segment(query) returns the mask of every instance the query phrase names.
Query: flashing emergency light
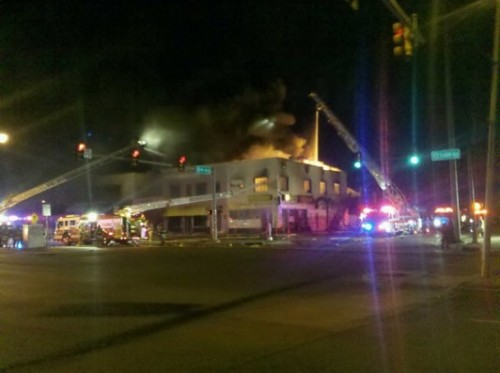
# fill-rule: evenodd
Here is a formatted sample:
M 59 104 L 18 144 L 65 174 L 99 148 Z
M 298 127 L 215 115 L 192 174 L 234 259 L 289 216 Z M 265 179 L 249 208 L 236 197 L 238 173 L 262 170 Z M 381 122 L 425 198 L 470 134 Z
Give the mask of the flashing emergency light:
M 394 206 L 390 205 L 383 205 L 380 209 L 380 210 L 382 213 L 391 214 L 395 214 L 396 212 L 396 210 Z
M 89 212 L 87 215 L 88 221 L 91 222 L 96 222 L 98 217 L 98 214 L 95 212 Z
M 449 220 L 449 219 L 442 217 L 435 217 L 433 220 L 433 226 L 438 229 L 442 227 L 442 225 L 448 222 Z
M 369 232 L 373 231 L 374 227 L 374 224 L 371 222 L 363 222 L 361 226 L 363 230 L 364 231 Z
M 439 214 L 448 214 L 453 213 L 453 208 L 449 207 L 437 207 L 434 211 L 434 213 Z

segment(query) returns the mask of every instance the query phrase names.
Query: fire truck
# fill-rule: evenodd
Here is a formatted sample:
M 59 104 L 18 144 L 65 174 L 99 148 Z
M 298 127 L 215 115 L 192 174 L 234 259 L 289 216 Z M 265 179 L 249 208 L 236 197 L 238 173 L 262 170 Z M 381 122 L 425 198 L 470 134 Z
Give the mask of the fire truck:
M 367 207 L 364 207 L 360 215 L 361 229 L 363 233 L 372 234 L 394 235 L 399 234 L 413 234 L 418 232 L 421 228 L 421 224 L 418 218 L 413 218 L 410 216 L 403 218 L 397 215 L 397 210 L 391 205 L 382 205 L 381 207 L 376 209 Z
M 54 233 L 54 240 L 61 242 L 66 245 L 95 243 L 99 245 L 106 245 L 114 242 L 119 243 L 129 243 L 134 240 L 140 238 L 140 231 L 145 222 L 143 213 L 152 210 L 201 202 L 211 201 L 215 198 L 217 200 L 233 196 L 232 192 L 223 192 L 225 193 L 208 194 L 147 202 L 140 203 L 126 206 L 116 211 L 112 214 L 95 214 L 91 213 L 82 215 L 69 215 L 63 216 L 57 219 L 56 227 Z
M 98 214 L 90 213 L 82 215 L 69 215 L 63 216 L 57 219 L 54 235 L 54 240 L 61 242 L 66 245 L 95 243 L 99 245 L 106 245 L 113 242 L 122 243 L 127 243 L 136 238 L 135 232 L 139 231 L 140 219 L 128 219 L 119 215 L 109 214 Z
M 382 191 L 384 201 L 383 205 L 369 211 L 367 210 L 361 214 L 360 219 L 361 225 L 365 232 L 368 227 L 372 227 L 372 231 L 383 230 L 387 233 L 393 234 L 404 233 L 415 233 L 421 229 L 421 219 L 418 211 L 413 208 L 409 205 L 405 196 L 400 190 L 381 169 L 368 153 L 356 140 L 343 124 L 334 114 L 317 94 L 313 92 L 309 95 L 316 102 L 316 109 L 324 114 L 329 122 L 335 129 L 337 133 L 353 153 L 360 156 L 362 163 L 375 180 Z

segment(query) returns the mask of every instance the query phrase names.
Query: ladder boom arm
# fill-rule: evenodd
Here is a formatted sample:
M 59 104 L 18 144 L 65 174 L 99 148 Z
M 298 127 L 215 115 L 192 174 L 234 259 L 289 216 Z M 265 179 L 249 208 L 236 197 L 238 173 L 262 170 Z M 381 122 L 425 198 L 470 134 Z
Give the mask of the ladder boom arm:
M 344 125 L 334 114 L 317 94 L 313 92 L 309 95 L 316 103 L 317 110 L 322 111 L 330 124 L 334 127 L 338 134 L 353 153 L 359 153 L 366 168 L 373 177 L 381 189 L 384 191 L 391 185 L 391 181 L 384 175 L 376 163 L 372 159 L 364 148 L 359 144 L 351 133 L 347 129 Z
M 412 212 L 412 210 L 407 202 L 406 198 L 396 185 L 394 185 L 388 177 L 384 175 L 377 164 L 361 146 L 338 118 L 333 113 L 318 95 L 314 92 L 309 95 L 316 103 L 316 108 L 324 113 L 329 122 L 336 130 L 338 134 L 344 141 L 350 150 L 355 153 L 359 153 L 362 158 L 363 164 L 375 180 L 386 196 L 394 205 L 399 207 L 402 213 Z
M 80 176 L 87 172 L 104 165 L 108 163 L 117 157 L 133 148 L 136 144 L 130 145 L 107 155 L 86 163 L 86 164 L 37 186 L 0 202 L 0 213 L 3 212 L 28 199 Z
M 215 198 L 217 200 L 235 197 L 243 194 L 248 190 L 254 187 L 253 184 L 251 187 L 223 192 L 204 194 L 195 196 L 174 198 L 173 199 L 159 200 L 129 205 L 115 211 L 115 214 L 128 217 L 136 215 L 140 213 L 157 209 L 191 204 L 195 203 L 211 201 Z
M 152 210 L 169 207 L 186 205 L 194 203 L 210 201 L 214 198 L 214 194 L 205 194 L 201 195 L 188 197 L 182 197 L 165 200 L 147 202 L 131 205 L 115 211 L 116 215 L 127 216 L 133 216 L 137 214 Z M 231 197 L 233 194 L 230 192 L 225 192 L 223 193 L 215 193 L 215 199 L 217 200 Z

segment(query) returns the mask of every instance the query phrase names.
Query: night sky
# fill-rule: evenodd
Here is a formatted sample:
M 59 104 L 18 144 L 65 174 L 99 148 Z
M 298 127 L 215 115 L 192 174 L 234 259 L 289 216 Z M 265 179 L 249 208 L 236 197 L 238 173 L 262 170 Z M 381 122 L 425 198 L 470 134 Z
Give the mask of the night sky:
M 418 13 L 422 33 L 426 41 L 419 49 L 418 62 L 417 130 L 412 141 L 411 116 L 411 62 L 392 56 L 392 24 L 395 20 L 382 1 L 359 1 L 359 10 L 354 10 L 343 0 L 267 1 L 79 1 L 0 1 L 0 130 L 10 133 L 11 142 L 0 149 L 2 157 L 0 196 L 19 192 L 79 166 L 74 150 L 78 141 L 85 140 L 96 154 L 105 154 L 125 146 L 135 138 L 145 137 L 156 152 L 144 154 L 145 158 L 174 164 L 179 154 L 186 154 L 191 165 L 262 155 L 285 154 L 298 158 L 307 157 L 315 107 L 308 94 L 315 90 L 374 157 L 379 158 L 380 87 L 382 76 L 387 78 L 386 100 L 389 123 L 388 143 L 392 178 L 409 192 L 409 172 L 403 161 L 414 143 L 426 155 L 430 150 L 447 148 L 446 105 L 443 75 L 443 25 L 449 26 L 455 124 L 458 147 L 476 146 L 478 162 L 482 162 L 489 102 L 494 1 L 480 1 L 481 5 L 465 12 L 452 12 L 473 1 L 450 1 L 440 12 L 455 15 L 440 22 L 436 43 L 430 42 L 432 1 L 399 1 L 407 13 Z M 320 129 L 320 160 L 345 169 L 354 188 L 361 179 L 352 169 L 353 155 L 323 118 Z M 423 189 L 427 189 L 442 166 L 427 164 L 419 177 Z M 258 125 L 271 118 L 277 123 L 271 130 Z M 132 170 L 125 160 L 115 167 L 121 170 Z

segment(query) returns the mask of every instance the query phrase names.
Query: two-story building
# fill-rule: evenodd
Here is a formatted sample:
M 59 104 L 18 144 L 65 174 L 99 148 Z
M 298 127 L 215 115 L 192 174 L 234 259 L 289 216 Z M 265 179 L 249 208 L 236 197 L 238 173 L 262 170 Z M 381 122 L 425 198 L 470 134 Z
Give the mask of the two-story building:
M 211 199 L 193 203 L 185 198 L 216 193 L 225 193 L 230 195 L 216 200 L 217 226 L 220 233 L 251 231 L 256 232 L 265 231 L 272 227 L 273 232 L 323 232 L 333 227 L 342 217 L 345 211 L 347 200 L 354 194 L 347 186 L 345 171 L 316 162 L 304 162 L 279 158 L 268 158 L 255 160 L 243 160 L 206 165 L 215 172 L 209 174 L 197 172 L 195 167 L 188 167 L 182 172 L 176 169 L 166 169 L 156 173 L 146 174 L 134 173 L 108 176 L 101 181 L 112 188 L 120 187 L 120 199 L 122 205 L 169 199 L 187 201 L 162 210 L 160 214 L 163 223 L 170 232 L 186 233 L 207 232 L 210 228 L 211 216 L 214 204 Z

